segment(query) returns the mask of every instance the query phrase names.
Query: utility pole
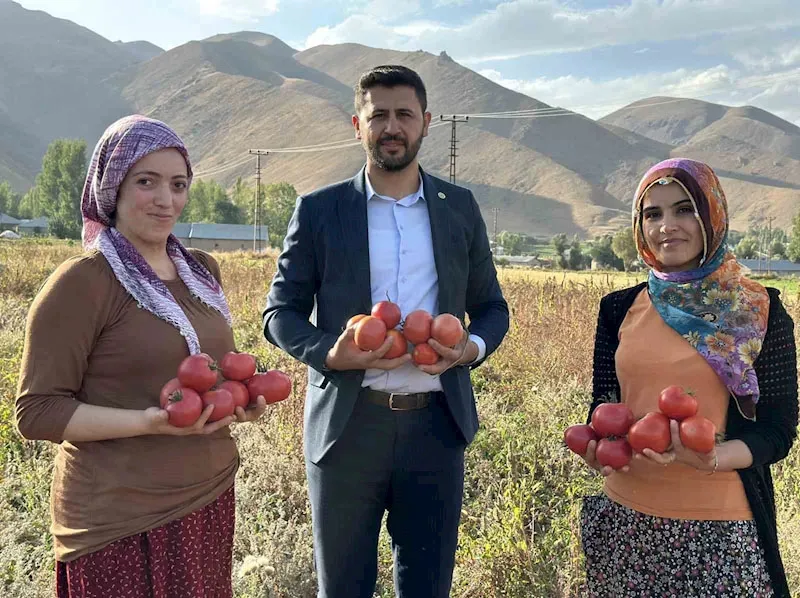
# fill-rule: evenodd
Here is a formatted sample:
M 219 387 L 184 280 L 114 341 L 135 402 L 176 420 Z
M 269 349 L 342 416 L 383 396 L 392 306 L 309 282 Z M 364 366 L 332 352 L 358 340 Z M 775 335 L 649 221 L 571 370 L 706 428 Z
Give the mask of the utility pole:
M 493 240 L 495 251 L 497 246 L 497 228 L 499 208 L 493 206 L 492 210 L 493 216 Z
M 261 176 L 261 156 L 267 156 L 269 152 L 258 150 L 249 150 L 249 154 L 256 154 L 256 185 L 253 220 L 254 220 L 253 241 L 253 252 L 261 252 L 260 223 Z
M 467 122 L 469 117 L 465 115 L 440 115 L 440 120 L 443 122 L 451 122 L 451 133 L 450 156 L 450 182 L 455 184 L 456 178 L 456 168 L 457 146 L 456 124 L 459 122 Z
M 768 228 L 767 253 L 767 270 L 768 276 L 771 272 L 771 256 L 772 234 L 772 223 L 775 217 L 772 216 L 768 216 Z

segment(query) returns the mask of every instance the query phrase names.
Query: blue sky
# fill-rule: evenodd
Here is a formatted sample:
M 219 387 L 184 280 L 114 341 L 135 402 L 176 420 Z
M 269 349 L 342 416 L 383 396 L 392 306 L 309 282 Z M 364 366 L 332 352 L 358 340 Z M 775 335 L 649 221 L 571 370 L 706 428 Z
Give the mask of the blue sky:
M 800 125 L 800 0 L 201 0 L 17 0 L 26 8 L 39 9 L 87 27 L 112 40 L 148 40 L 166 49 L 223 32 L 254 30 L 272 34 L 298 49 L 324 44 L 351 42 L 402 50 L 447 51 L 454 59 L 502 84 L 552 105 L 573 109 L 595 119 L 635 100 L 657 95 L 689 97 L 732 105 L 752 104 L 771 111 Z

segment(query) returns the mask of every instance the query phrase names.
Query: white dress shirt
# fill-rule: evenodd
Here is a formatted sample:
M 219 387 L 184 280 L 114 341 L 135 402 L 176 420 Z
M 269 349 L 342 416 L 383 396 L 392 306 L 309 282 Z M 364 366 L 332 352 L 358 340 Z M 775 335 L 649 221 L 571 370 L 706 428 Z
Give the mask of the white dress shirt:
M 428 208 L 425 202 L 422 177 L 417 191 L 399 200 L 377 194 L 371 184 L 369 177 L 365 172 L 369 242 L 369 252 L 372 304 L 389 299 L 400 307 L 402 318 L 414 310 L 423 309 L 435 316 L 438 312 L 438 277 L 435 264 Z M 387 392 L 411 393 L 443 390 L 438 375 L 432 376 L 420 370 L 412 362 L 390 371 L 367 369 L 362 386 Z M 479 361 L 485 355 L 486 347 L 484 340 L 474 334 L 469 337 L 477 344 L 479 351 Z

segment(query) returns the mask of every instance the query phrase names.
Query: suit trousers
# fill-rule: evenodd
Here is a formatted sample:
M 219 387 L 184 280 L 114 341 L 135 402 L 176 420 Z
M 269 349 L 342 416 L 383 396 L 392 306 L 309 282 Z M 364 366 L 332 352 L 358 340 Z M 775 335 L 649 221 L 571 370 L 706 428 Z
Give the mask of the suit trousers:
M 399 412 L 367 401 L 361 395 L 341 436 L 318 463 L 306 461 L 313 525 L 315 562 L 319 581 L 319 598 L 372 598 L 377 578 L 377 546 L 383 514 L 388 511 L 387 529 L 391 538 L 394 564 L 394 585 L 398 598 L 448 598 L 452 581 L 463 493 L 465 441 L 450 413 L 443 393 L 432 393 L 432 400 L 426 408 Z

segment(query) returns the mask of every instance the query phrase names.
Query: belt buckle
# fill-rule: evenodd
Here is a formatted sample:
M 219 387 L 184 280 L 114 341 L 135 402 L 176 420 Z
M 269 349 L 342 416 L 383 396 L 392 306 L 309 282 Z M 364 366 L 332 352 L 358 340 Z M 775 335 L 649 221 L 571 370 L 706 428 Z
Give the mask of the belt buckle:
M 400 397 L 401 396 L 408 396 L 409 393 L 389 393 L 389 398 L 388 405 L 391 411 L 403 411 L 406 409 L 399 408 L 394 406 L 394 397 L 396 396 Z

